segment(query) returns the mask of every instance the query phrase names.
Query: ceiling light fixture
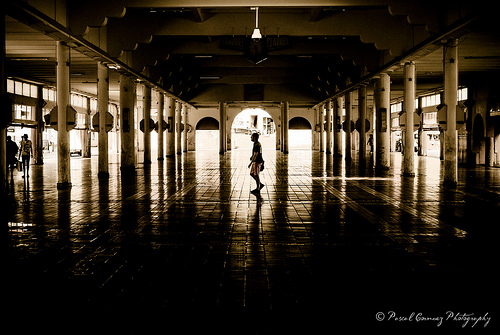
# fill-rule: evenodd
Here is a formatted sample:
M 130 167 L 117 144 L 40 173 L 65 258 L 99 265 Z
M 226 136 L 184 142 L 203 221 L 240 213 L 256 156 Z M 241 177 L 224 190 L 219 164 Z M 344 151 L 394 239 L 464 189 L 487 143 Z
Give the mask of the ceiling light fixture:
M 251 7 L 251 10 L 255 10 L 256 12 L 256 26 L 252 34 L 252 39 L 261 39 L 262 37 L 262 35 L 259 28 L 258 27 L 258 13 L 259 7 Z

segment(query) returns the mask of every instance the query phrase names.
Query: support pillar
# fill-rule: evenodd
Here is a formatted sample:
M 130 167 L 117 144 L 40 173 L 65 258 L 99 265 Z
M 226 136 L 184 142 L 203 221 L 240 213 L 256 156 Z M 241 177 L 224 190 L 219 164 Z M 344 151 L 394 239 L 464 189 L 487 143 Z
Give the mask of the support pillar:
M 324 128 L 324 106 L 323 104 L 319 106 L 319 126 L 320 130 L 319 131 L 319 150 L 320 152 L 324 152 L 324 134 L 323 136 Z
M 346 134 L 345 145 L 345 158 L 346 162 L 350 162 L 352 158 L 351 145 L 351 136 L 352 132 L 351 125 L 351 110 L 352 92 L 348 92 L 344 97 L 345 101 L 345 113 L 346 111 L 345 120 L 345 129 L 344 129 Z
M 415 63 L 409 62 L 404 65 L 404 94 L 403 109 L 406 114 L 406 128 L 404 138 L 403 172 L 403 176 L 414 176 L 414 123 L 415 101 L 416 78 L 415 77 Z
M 44 104 L 43 97 L 43 86 L 39 85 L 37 88 L 37 95 L 38 99 L 37 104 L 35 111 L 35 119 L 37 123 L 34 133 L 35 134 L 34 139 L 34 149 L 33 147 L 34 155 L 34 165 L 43 165 L 43 121 L 43 102 Z
M 108 154 L 108 134 L 106 131 L 106 114 L 108 110 L 109 98 L 109 69 L 104 63 L 98 63 L 98 77 L 97 88 L 98 92 L 97 103 L 99 114 L 98 150 L 98 178 L 109 178 L 109 172 L 108 165 L 109 161 Z
M 457 139 L 456 116 L 456 112 L 458 88 L 458 39 L 451 39 L 444 45 L 443 52 L 444 80 L 444 103 L 447 107 L 447 112 L 446 129 L 444 132 L 444 174 L 443 183 L 452 186 L 456 186 L 457 182 L 458 169 L 457 160 Z
M 334 100 L 333 119 L 333 153 L 335 156 L 342 157 L 342 134 L 341 127 L 342 105 L 342 99 L 343 98 L 339 97 Z
M 325 128 L 326 136 L 326 146 L 325 150 L 326 154 L 331 154 L 332 152 L 332 102 L 333 101 L 329 100 L 326 105 L 326 124 Z
M 121 113 L 120 111 L 121 137 L 121 163 L 120 168 L 121 172 L 126 174 L 135 173 L 136 163 L 135 131 L 135 119 L 134 110 L 136 99 L 136 87 L 135 80 L 128 76 L 122 74 L 120 77 L 120 105 Z
M 176 103 L 174 99 L 170 97 L 166 97 L 166 110 L 168 129 L 166 139 L 166 157 L 170 157 L 175 155 L 175 107 Z
M 314 115 L 314 120 L 312 132 L 312 150 L 319 150 L 319 139 L 318 127 L 319 121 L 318 123 L 319 117 L 319 107 L 315 107 L 314 109 L 313 107 Z
M 367 91 L 366 86 L 362 85 L 358 90 L 358 96 L 359 122 L 360 124 L 358 129 L 359 139 L 359 161 L 360 165 L 366 165 L 366 127 L 367 105 L 366 93 Z
M 183 125 L 184 127 L 182 135 L 183 148 L 183 152 L 187 152 L 188 150 L 188 107 L 185 105 L 183 105 Z
M 87 108 L 85 116 L 85 129 L 81 132 L 83 132 L 82 141 L 82 157 L 85 158 L 90 158 L 91 156 L 91 143 L 90 130 L 92 126 L 91 115 L 92 111 L 91 110 L 91 99 L 90 97 L 86 97 L 87 103 Z
M 58 189 L 66 189 L 71 187 L 70 147 L 70 139 L 69 132 L 67 129 L 67 106 L 70 105 L 70 47 L 65 44 L 64 42 L 58 41 L 56 48 L 56 73 L 58 117 L 57 144 L 58 179 L 57 186 Z
M 384 72 L 377 80 L 375 84 L 375 97 L 376 119 L 376 126 L 375 141 L 376 146 L 375 150 L 376 162 L 376 169 L 390 169 L 390 129 L 391 125 L 390 102 L 390 76 Z
M 182 114 L 182 106 L 180 102 L 176 102 L 175 108 L 176 130 L 176 153 L 178 154 L 182 154 L 182 134 L 181 130 Z
M 159 92 L 158 93 L 157 92 L 158 96 L 157 100 L 158 102 L 157 108 L 158 122 L 158 129 L 157 134 L 158 138 L 157 143 L 158 141 L 158 148 L 157 152 L 158 156 L 158 160 L 160 161 L 164 160 L 164 131 L 163 127 L 164 113 L 164 97 L 163 93 Z
M 151 164 L 151 129 L 149 121 L 151 117 L 151 88 L 147 85 L 143 85 L 143 107 L 144 115 L 143 113 L 144 125 L 144 134 L 143 132 L 144 140 L 144 164 Z
M 288 132 L 289 126 L 289 103 L 288 101 L 283 103 L 283 118 L 282 122 L 283 126 L 283 153 L 288 154 L 289 150 Z
M 226 119 L 227 117 L 226 106 L 225 102 L 219 102 L 219 141 L 220 139 L 219 148 L 219 152 L 220 154 L 224 154 L 227 150 L 226 142 Z
M 7 126 L 7 122 L 3 122 L 4 118 L 2 115 L 2 121 L 0 124 L 0 179 L 1 195 L 7 193 L 8 187 L 7 161 L 6 157 L 7 155 L 6 146 Z M 7 92 L 6 84 L 7 80 L 5 72 L 5 60 L 6 56 L 5 33 L 5 14 L 0 15 L 0 97 L 5 97 Z M 2 110 L 1 113 L 12 113 L 12 110 Z M 6 114 L 4 119 L 11 119 Z

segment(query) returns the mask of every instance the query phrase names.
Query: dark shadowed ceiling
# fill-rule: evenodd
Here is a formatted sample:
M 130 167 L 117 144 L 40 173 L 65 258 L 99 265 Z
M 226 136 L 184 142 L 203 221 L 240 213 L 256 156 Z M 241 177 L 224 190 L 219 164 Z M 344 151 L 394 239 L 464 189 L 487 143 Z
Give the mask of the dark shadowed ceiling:
M 255 26 L 255 12 L 247 1 L 131 1 L 107 1 L 68 2 L 66 24 L 61 25 L 71 36 L 90 42 L 113 59 L 126 61 L 132 70 L 143 75 L 175 96 L 195 106 L 222 101 L 262 100 L 287 101 L 312 105 L 330 97 L 350 83 L 382 69 L 389 71 L 393 82 L 392 98 L 397 98 L 402 75 L 398 61 L 411 54 L 417 65 L 417 81 L 421 90 L 442 86 L 442 53 L 438 36 L 449 32 L 459 39 L 459 70 L 462 76 L 500 70 L 500 36 L 494 20 L 485 14 L 477 13 L 474 5 L 458 2 L 369 0 L 363 1 L 292 1 L 285 2 L 259 1 L 259 27 L 264 37 L 257 41 L 250 37 Z M 55 84 L 55 40 L 66 39 L 54 23 L 59 16 L 35 2 L 21 3 L 14 2 L 6 21 L 7 75 L 50 84 Z M 73 40 L 71 71 L 72 89 L 97 95 L 97 61 L 101 60 L 92 50 Z M 110 98 L 118 101 L 119 71 L 111 71 Z

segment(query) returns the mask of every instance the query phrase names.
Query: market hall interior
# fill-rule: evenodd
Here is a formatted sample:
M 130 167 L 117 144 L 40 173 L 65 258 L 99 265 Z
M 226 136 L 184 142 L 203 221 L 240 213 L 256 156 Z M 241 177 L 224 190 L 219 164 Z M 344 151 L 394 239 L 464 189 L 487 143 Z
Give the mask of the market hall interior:
M 115 1 L 17 0 L 2 4 L 0 158 L 3 238 L 6 249 L 7 298 L 9 327 L 67 333 L 114 333 L 189 332 L 262 334 L 269 333 L 320 333 L 327 329 L 381 329 L 496 327 L 498 314 L 489 297 L 499 297 L 494 264 L 500 200 L 500 32 L 486 3 L 465 1 L 349 0 L 336 3 L 321 0 L 310 3 L 298 0 L 276 1 L 139 0 Z M 18 144 L 25 133 L 33 144 L 29 176 L 9 168 L 7 136 Z M 259 133 L 265 165 L 260 177 L 266 187 L 252 194 L 255 183 L 248 172 L 252 133 Z M 436 320 L 450 312 L 457 314 L 437 326 Z M 476 320 L 466 323 L 459 313 L 471 314 Z M 421 313 L 420 323 L 412 316 Z

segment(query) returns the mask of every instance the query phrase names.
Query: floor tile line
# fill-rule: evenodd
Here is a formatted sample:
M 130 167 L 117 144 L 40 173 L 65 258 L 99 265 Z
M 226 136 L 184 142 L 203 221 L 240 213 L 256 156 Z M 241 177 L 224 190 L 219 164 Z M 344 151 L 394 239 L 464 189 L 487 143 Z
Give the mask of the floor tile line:
M 416 218 L 420 218 L 428 224 L 430 224 L 437 228 L 444 230 L 448 233 L 460 238 L 464 238 L 467 234 L 467 232 L 461 229 L 452 226 L 442 221 L 437 218 L 422 211 L 420 211 L 398 200 L 387 195 L 377 191 L 365 185 L 355 181 L 351 183 L 364 191 L 381 199 L 387 203 L 396 207 L 410 214 Z

